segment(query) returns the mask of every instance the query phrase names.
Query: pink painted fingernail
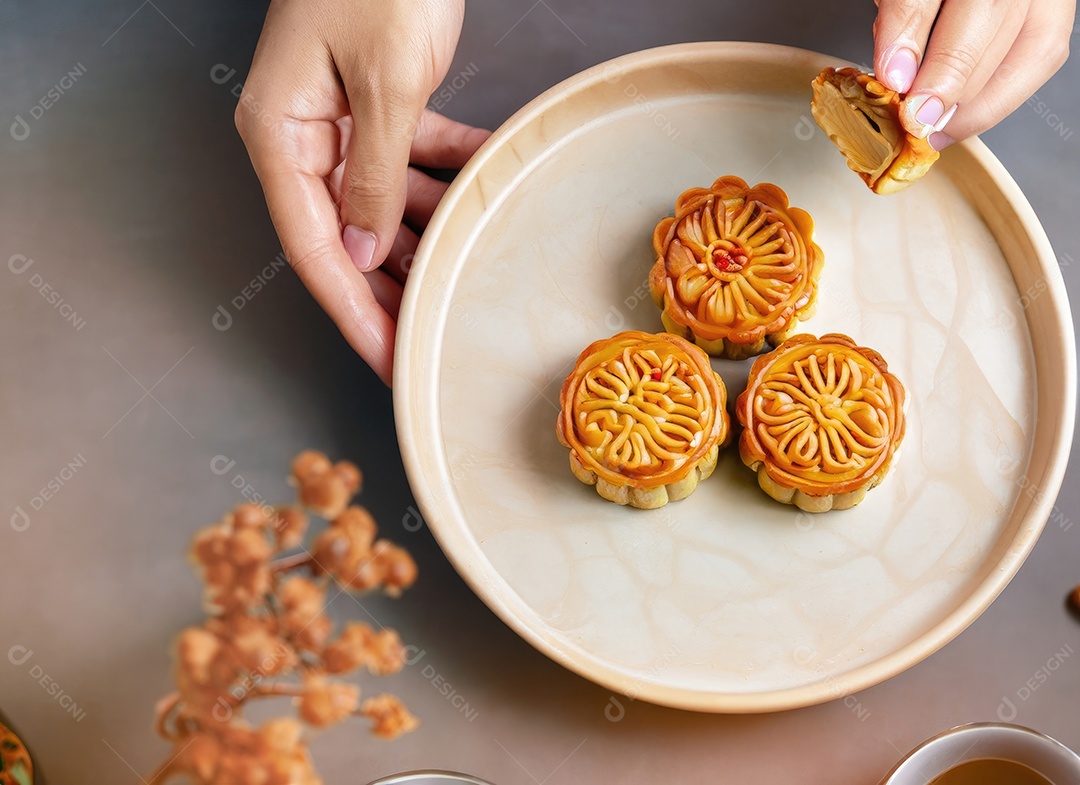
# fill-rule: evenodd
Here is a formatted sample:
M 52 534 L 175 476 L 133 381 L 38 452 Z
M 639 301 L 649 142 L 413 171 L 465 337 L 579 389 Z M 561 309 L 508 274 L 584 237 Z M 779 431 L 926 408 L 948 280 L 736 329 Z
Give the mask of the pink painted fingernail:
M 910 49 L 905 47 L 897 50 L 890 58 L 885 68 L 885 77 L 887 86 L 900 93 L 906 93 L 911 87 L 915 79 L 918 68 L 918 63 L 915 53 Z
M 959 104 L 955 104 L 943 114 L 934 125 L 934 131 L 939 132 L 945 129 L 958 109 Z
M 921 96 L 922 101 L 915 114 L 915 119 L 923 125 L 933 127 L 938 121 L 944 113 L 945 109 L 943 102 L 936 96 L 930 95 L 925 97 Z
M 928 138 L 928 142 L 935 150 L 940 151 L 955 143 L 956 140 L 946 133 L 941 131 L 938 131 L 931 134 Z
M 357 269 L 362 272 L 366 272 L 372 269 L 377 242 L 376 236 L 371 232 L 349 224 L 343 231 L 343 242 L 346 250 Z

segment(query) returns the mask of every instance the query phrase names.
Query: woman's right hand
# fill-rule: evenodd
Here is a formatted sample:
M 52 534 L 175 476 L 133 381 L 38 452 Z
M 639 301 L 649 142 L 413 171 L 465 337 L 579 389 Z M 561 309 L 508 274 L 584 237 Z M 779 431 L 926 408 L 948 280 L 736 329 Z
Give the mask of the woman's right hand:
M 450 120 L 424 108 L 429 98 L 446 75 L 456 47 L 464 15 L 464 0 L 273 0 L 236 113 L 236 123 L 264 190 L 269 210 L 284 251 L 294 270 L 351 344 L 388 385 L 391 381 L 396 320 L 403 285 L 418 238 L 447 186 L 409 165 L 460 169 L 490 133 Z
M 874 24 L 875 72 L 885 85 L 905 95 L 901 117 L 907 130 L 939 149 L 993 127 L 1032 96 L 1067 60 L 1077 0 L 875 0 L 879 12 Z

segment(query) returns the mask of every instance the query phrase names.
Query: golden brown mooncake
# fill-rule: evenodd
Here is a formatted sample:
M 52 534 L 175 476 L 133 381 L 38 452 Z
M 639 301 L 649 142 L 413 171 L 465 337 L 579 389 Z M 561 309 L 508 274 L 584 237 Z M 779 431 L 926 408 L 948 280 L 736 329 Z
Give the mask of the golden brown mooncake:
M 715 469 L 719 447 L 729 439 L 730 423 L 726 408 L 726 389 L 721 377 L 712 370 L 707 354 L 689 342 L 674 335 L 627 331 L 589 345 L 582 353 L 560 390 L 561 411 L 555 428 L 560 443 L 569 448 L 570 470 L 583 483 L 595 486 L 600 496 L 619 504 L 650 510 L 689 496 Z
M 809 318 L 815 309 L 816 287 L 823 263 L 822 251 L 812 240 L 814 222 L 807 212 L 790 206 L 785 191 L 767 182 L 752 187 L 736 176 L 718 178 L 709 188 L 693 188 L 680 195 L 675 204 L 675 215 L 661 221 L 654 230 L 653 242 L 657 257 L 649 277 L 650 292 L 667 331 L 694 341 L 710 355 L 741 360 L 762 352 L 767 341 L 774 346 L 793 333 L 800 319 Z
M 887 194 L 902 190 L 924 175 L 940 155 L 925 138 L 916 137 L 905 130 L 900 118 L 902 97 L 869 75 L 854 68 L 825 69 L 813 82 L 812 113 L 816 121 L 844 156 L 850 169 L 856 172 L 876 194 Z
M 773 498 L 812 513 L 851 508 L 886 476 L 905 432 L 905 389 L 876 351 L 860 346 L 843 334 L 830 334 L 817 338 L 806 334 L 794 336 L 772 352 L 755 359 L 746 389 L 736 401 L 736 416 L 744 428 L 739 445 L 742 462 L 757 473 L 760 487 Z

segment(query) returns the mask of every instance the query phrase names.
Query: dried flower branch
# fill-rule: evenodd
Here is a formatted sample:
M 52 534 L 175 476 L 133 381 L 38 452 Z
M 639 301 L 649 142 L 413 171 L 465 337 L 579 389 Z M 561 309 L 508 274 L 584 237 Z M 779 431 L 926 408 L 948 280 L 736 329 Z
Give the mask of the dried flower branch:
M 333 463 L 319 451 L 304 451 L 293 460 L 290 481 L 298 487 L 299 506 L 272 508 L 251 504 L 240 505 L 218 522 L 196 533 L 190 553 L 205 583 L 204 598 L 208 618 L 201 626 L 188 628 L 178 636 L 175 653 L 177 691 L 160 700 L 155 708 L 157 732 L 174 743 L 170 759 L 157 770 L 151 782 L 183 774 L 199 783 L 260 783 L 264 785 L 322 785 L 308 752 L 303 723 L 289 717 L 274 718 L 255 729 L 242 718 L 243 707 L 253 697 L 292 696 L 300 719 L 310 728 L 326 728 L 355 715 L 369 718 L 375 736 L 389 740 L 418 726 L 418 721 L 392 694 L 360 700 L 360 687 L 330 678 L 366 667 L 374 676 L 396 673 L 404 666 L 404 649 L 395 630 L 375 630 L 363 622 L 350 622 L 334 637 L 333 623 L 325 613 L 330 580 L 351 591 L 381 590 L 395 597 L 417 579 L 416 564 L 405 550 L 377 537 L 377 523 L 363 507 L 348 505 L 361 486 L 362 474 L 354 464 L 344 461 Z M 329 520 L 329 526 L 314 539 L 311 548 L 289 553 L 302 544 L 309 524 L 306 510 Z

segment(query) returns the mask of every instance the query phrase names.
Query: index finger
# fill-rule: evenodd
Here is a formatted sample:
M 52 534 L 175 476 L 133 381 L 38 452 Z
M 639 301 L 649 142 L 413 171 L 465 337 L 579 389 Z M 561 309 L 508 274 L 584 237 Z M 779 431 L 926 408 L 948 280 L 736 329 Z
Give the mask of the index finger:
M 356 268 L 344 247 L 338 217 L 338 209 L 321 177 L 293 169 L 263 171 L 256 165 L 272 220 L 281 241 L 286 257 L 306 287 L 334 322 L 352 347 L 389 386 L 392 376 L 395 322 L 379 304 L 363 274 Z
M 943 3 L 923 59 L 911 88 L 902 105 L 901 118 L 908 132 L 920 138 L 942 131 L 955 112 L 959 101 L 967 99 L 971 91 L 969 83 L 977 84 L 996 68 L 1005 53 L 994 41 L 1007 21 L 1008 9 L 1004 3 L 986 3 L 982 0 L 952 0 Z

